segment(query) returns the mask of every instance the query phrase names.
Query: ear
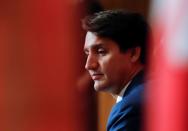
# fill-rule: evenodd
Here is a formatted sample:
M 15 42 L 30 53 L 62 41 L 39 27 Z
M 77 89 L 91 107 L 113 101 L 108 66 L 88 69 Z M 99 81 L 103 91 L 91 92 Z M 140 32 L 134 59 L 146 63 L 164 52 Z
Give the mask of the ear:
M 131 54 L 131 62 L 134 63 L 138 61 L 140 57 L 141 53 L 141 48 L 140 47 L 136 47 L 132 49 Z

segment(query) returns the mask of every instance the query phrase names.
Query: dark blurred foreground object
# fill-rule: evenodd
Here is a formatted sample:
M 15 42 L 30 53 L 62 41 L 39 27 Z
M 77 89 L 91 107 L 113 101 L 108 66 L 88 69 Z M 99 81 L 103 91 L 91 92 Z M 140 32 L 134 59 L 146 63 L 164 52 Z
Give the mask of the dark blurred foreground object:
M 0 3 L 0 55 L 0 94 L 0 107 L 0 131 L 8 131 L 6 130 L 14 131 L 96 131 L 96 109 L 94 108 L 95 98 L 91 92 L 90 88 L 85 88 L 88 90 L 82 94 L 78 89 L 77 81 L 80 76 L 82 67 L 81 61 L 82 57 L 79 49 L 82 43 L 78 43 L 81 37 L 79 37 L 80 31 L 79 29 L 80 23 L 79 24 L 81 14 L 78 14 L 79 11 L 75 9 L 75 5 L 69 0 L 23 0 L 25 1 L 17 0 L 8 0 L 10 1 L 2 0 Z

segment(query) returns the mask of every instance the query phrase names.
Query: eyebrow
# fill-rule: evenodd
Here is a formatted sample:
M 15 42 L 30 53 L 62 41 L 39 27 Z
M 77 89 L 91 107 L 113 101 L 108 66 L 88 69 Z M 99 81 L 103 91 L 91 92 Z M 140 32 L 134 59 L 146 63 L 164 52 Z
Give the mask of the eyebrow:
M 105 47 L 104 44 L 100 43 L 98 44 L 93 45 L 89 48 L 94 49 L 104 48 Z M 84 48 L 84 52 L 87 52 L 88 50 L 88 48 Z

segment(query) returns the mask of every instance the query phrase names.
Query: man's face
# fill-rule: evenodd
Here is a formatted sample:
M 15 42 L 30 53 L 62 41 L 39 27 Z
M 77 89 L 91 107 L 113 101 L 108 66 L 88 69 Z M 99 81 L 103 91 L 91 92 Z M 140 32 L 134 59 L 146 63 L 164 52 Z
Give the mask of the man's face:
M 125 85 L 130 76 L 132 66 L 131 59 L 131 54 L 129 50 L 126 52 L 122 53 L 119 48 L 116 42 L 115 42 L 110 39 L 102 37 L 97 36 L 93 33 L 89 32 L 87 32 L 85 42 L 84 49 L 85 53 L 87 56 L 87 60 L 85 66 L 94 81 L 94 87 L 96 91 L 104 91 L 109 92 L 115 94 L 119 93 L 120 91 Z

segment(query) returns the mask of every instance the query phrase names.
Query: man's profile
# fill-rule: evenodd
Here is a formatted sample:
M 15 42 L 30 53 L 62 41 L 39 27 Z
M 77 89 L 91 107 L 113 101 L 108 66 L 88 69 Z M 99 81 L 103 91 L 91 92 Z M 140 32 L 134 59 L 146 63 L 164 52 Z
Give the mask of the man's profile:
M 144 19 L 140 14 L 136 13 L 127 12 L 122 10 L 109 10 L 107 11 L 103 11 L 87 17 L 83 21 L 83 27 L 87 32 L 85 40 L 84 51 L 87 56 L 87 60 L 85 66 L 88 71 L 94 82 L 94 87 L 96 91 L 102 91 L 110 93 L 117 98 L 117 102 L 114 106 L 111 112 L 108 120 L 107 129 L 109 131 L 138 131 L 140 130 L 141 116 L 142 116 L 141 109 L 143 103 L 144 77 L 145 56 L 146 52 L 145 48 L 147 43 L 148 35 L 148 27 L 147 23 Z

